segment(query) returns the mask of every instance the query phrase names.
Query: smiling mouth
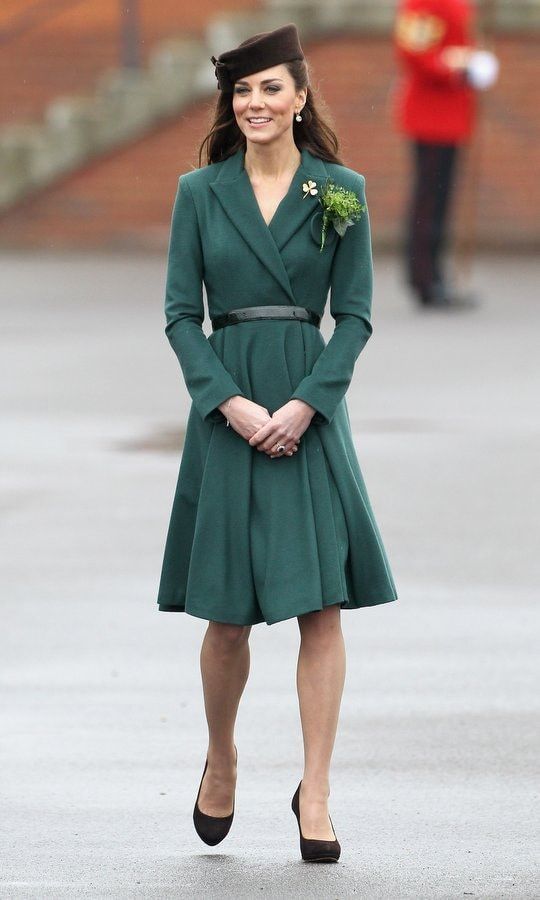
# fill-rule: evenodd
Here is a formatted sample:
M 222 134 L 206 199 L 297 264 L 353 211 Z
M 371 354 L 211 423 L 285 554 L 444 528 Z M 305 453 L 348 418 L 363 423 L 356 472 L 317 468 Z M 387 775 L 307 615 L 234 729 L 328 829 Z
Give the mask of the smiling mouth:
M 261 125 L 266 124 L 271 121 L 271 119 L 267 117 L 251 117 L 247 119 L 248 123 L 252 125 Z

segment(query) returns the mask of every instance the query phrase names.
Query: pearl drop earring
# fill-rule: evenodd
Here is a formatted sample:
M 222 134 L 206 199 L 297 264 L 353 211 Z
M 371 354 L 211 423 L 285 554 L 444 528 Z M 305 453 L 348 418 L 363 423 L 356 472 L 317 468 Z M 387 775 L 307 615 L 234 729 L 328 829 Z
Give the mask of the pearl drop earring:
M 299 112 L 297 112 L 295 118 L 297 122 L 301 122 L 302 121 L 302 117 Z

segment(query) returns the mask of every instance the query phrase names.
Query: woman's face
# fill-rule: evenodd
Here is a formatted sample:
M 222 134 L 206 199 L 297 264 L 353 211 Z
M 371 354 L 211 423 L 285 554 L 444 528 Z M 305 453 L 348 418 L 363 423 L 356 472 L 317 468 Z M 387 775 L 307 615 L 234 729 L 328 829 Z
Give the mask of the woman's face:
M 306 89 L 296 91 L 294 81 L 285 65 L 281 64 L 242 78 L 235 82 L 232 101 L 233 109 L 238 125 L 248 141 L 259 144 L 268 144 L 278 139 L 292 128 L 294 114 L 304 106 L 306 99 Z

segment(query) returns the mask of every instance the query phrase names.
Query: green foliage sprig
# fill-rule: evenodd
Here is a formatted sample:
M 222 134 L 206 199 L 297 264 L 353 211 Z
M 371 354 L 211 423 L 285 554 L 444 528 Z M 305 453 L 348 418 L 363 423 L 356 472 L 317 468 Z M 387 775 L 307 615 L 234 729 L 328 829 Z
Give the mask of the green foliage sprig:
M 332 225 L 342 238 L 347 228 L 357 222 L 366 210 L 366 206 L 361 204 L 357 196 L 354 192 L 339 186 L 329 177 L 319 193 L 319 201 L 323 209 L 322 224 L 322 234 L 320 252 L 323 250 L 329 226 Z M 303 196 L 318 193 L 315 182 L 309 182 L 310 189 Z M 309 185 L 304 184 L 304 190 Z

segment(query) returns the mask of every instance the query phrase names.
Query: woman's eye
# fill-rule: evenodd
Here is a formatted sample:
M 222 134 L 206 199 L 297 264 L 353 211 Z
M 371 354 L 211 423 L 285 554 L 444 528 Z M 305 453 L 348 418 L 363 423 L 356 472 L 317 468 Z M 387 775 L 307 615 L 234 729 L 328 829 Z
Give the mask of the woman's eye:
M 271 85 L 269 86 L 265 89 L 271 93 L 275 93 L 279 91 L 280 87 L 276 85 Z M 236 88 L 234 92 L 236 94 L 244 94 L 248 92 L 248 88 Z

